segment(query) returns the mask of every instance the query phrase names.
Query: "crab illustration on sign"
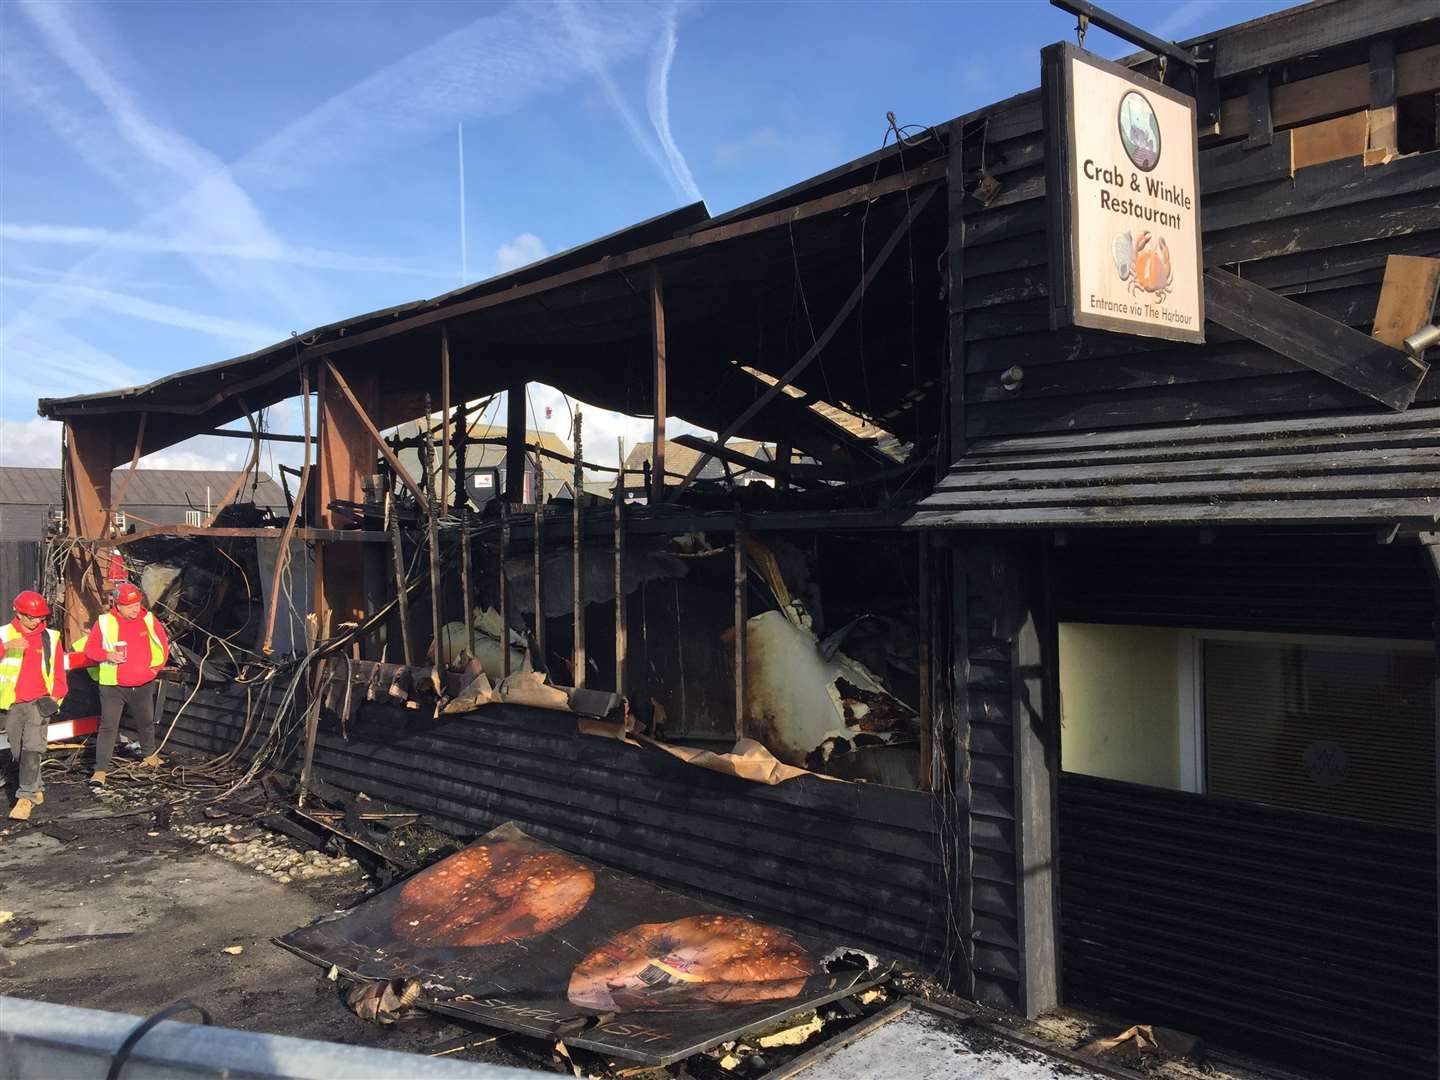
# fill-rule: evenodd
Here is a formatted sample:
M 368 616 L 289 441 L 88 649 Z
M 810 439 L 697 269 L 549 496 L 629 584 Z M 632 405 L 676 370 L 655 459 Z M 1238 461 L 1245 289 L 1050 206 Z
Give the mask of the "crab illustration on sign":
M 1122 96 L 1117 111 L 1117 117 L 1120 137 L 1127 156 L 1136 167 L 1145 173 L 1153 170 L 1160 160 L 1161 150 L 1161 136 L 1159 122 L 1153 107 L 1147 98 L 1139 91 L 1131 90 Z
M 1120 281 L 1128 283 L 1132 296 L 1143 292 L 1151 295 L 1156 301 L 1164 300 L 1172 287 L 1173 275 L 1169 247 L 1164 238 L 1144 229 L 1135 239 L 1129 231 L 1116 235 L 1112 242 L 1112 255 Z

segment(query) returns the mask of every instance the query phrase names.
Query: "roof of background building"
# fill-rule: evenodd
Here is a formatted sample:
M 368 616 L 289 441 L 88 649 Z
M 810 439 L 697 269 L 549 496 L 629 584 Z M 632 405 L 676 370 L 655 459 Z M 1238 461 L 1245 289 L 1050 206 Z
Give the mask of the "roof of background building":
M 466 449 L 466 469 L 493 468 L 503 470 L 505 464 L 507 428 L 477 419 L 470 424 L 469 437 L 473 440 L 501 440 L 497 442 L 471 442 Z M 573 482 L 573 465 L 568 461 L 540 455 L 546 496 L 556 495 Z M 573 453 L 571 447 L 552 431 L 526 428 L 525 438 L 527 446 L 538 445 L 544 449 L 569 459 Z M 401 450 L 399 455 L 402 462 L 419 477 L 419 450 L 409 446 Z M 421 429 L 419 421 L 400 425 L 396 430 L 401 439 L 413 438 Z M 434 469 L 439 469 L 439 449 L 437 444 Z M 431 426 L 440 423 L 437 415 L 431 419 Z
M 667 473 L 687 474 L 701 456 L 702 452 L 666 439 L 665 466 Z M 774 461 L 774 446 L 759 441 L 736 439 L 727 443 L 727 447 L 736 452 L 765 461 Z M 653 441 L 637 442 L 626 457 L 625 467 L 627 471 L 643 469 L 644 464 L 653 460 Z M 701 480 L 724 479 L 726 474 L 724 463 L 712 456 L 697 476 Z M 750 475 L 751 470 L 731 465 L 731 474 L 737 477 Z M 639 477 L 627 477 L 627 485 L 638 486 Z
M 204 508 L 208 500 L 213 504 L 221 499 L 240 475 L 239 471 L 149 469 L 137 468 L 125 494 L 125 504 L 136 506 L 168 506 Z M 57 505 L 61 503 L 61 468 L 0 467 L 0 504 L 23 505 Z M 248 487 L 240 493 L 239 501 L 253 502 L 259 506 L 286 507 L 286 501 L 282 489 L 266 473 L 260 472 L 258 485 L 252 494 Z M 120 491 L 128 466 L 114 470 L 112 474 L 112 496 Z

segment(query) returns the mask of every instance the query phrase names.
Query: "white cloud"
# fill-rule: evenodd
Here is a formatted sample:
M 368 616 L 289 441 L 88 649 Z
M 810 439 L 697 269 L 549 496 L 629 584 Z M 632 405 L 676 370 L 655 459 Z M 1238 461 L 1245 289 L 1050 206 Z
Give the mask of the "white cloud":
M 679 196 L 684 197 L 686 193 L 682 182 L 667 159 L 663 147 L 652 140 L 634 111 L 626 100 L 615 79 L 608 69 L 595 33 L 590 24 L 588 16 L 574 0 L 559 0 L 558 6 L 564 26 L 580 54 L 580 58 L 601 89 L 607 102 L 622 121 L 633 142 L 651 161 L 661 175 Z
M 101 248 L 144 254 L 169 254 L 187 256 L 209 256 L 250 261 L 273 262 L 310 268 L 441 277 L 450 277 L 447 273 L 426 270 L 384 258 L 375 258 L 275 242 L 222 243 L 180 236 L 165 236 L 93 227 L 40 224 L 0 223 L 0 240 L 41 245 Z
M 693 201 L 700 201 L 701 194 L 689 167 L 672 134 L 669 113 L 669 79 L 678 40 L 678 3 L 672 3 L 665 8 L 661 36 L 653 53 L 647 100 L 650 117 L 674 177 L 683 193 Z
M 520 234 L 510 241 L 499 246 L 495 254 L 495 263 L 496 273 L 504 273 L 530 264 L 550 255 L 549 250 L 540 238 L 532 233 L 526 232 Z
M 562 4 L 515 4 L 485 15 L 390 64 L 296 120 L 235 164 L 236 171 L 247 177 L 264 177 L 272 183 L 303 183 L 372 154 L 377 146 L 393 149 L 452 129 L 458 121 L 508 116 L 530 98 L 566 87 L 597 66 L 606 69 L 643 54 L 654 40 L 659 12 L 643 0 L 592 5 L 585 13 L 583 36 L 557 31 L 556 19 L 567 24 L 572 13 Z
M 234 342 L 252 349 L 276 342 L 286 337 L 282 331 L 257 324 L 208 315 L 171 305 L 143 299 L 91 286 L 65 282 L 37 282 L 0 275 L 0 286 L 52 290 L 57 290 L 110 312 L 175 328 L 197 331 Z
M 32 411 L 39 397 L 60 397 L 137 384 L 143 380 L 134 368 L 61 327 L 41 324 L 28 315 L 23 314 L 0 331 L 0 396 L 5 402 Z
M 77 99 L 30 41 L 12 31 L 0 77 L 11 97 L 40 115 L 77 155 L 145 212 L 142 221 L 72 268 L 77 281 L 128 277 L 142 236 L 175 246 L 211 281 L 242 296 L 259 292 L 293 325 L 309 326 L 317 320 L 314 276 L 258 272 L 255 263 L 279 272 L 287 256 L 300 255 L 302 265 L 324 258 L 307 249 L 288 246 L 272 233 L 236 177 L 272 184 L 304 184 L 350 165 L 384 145 L 390 149 L 427 138 L 461 120 L 508 115 L 526 101 L 645 53 L 655 40 L 663 12 L 642 0 L 595 5 L 586 14 L 584 40 L 557 30 L 553 4 L 516 4 L 483 16 L 388 65 L 306 113 L 229 166 L 199 145 L 145 115 L 136 97 L 110 72 L 135 68 L 117 50 L 93 45 L 99 34 L 93 17 L 81 22 L 67 5 L 47 6 L 32 2 L 24 9 L 44 45 L 95 100 Z M 24 336 L 38 338 L 87 310 L 72 295 L 45 293 L 24 313 Z M 235 252 L 276 254 L 276 259 L 235 262 Z M 667 173 L 664 155 L 646 138 L 647 154 Z M 14 321 L 5 328 L 7 340 L 20 328 Z
M 1182 36 L 1182 32 L 1192 27 L 1203 18 L 1221 7 L 1221 0 L 1187 0 L 1187 2 L 1172 7 L 1166 16 L 1153 26 L 1152 31 L 1157 37 L 1168 39 L 1177 39 Z
M 214 470 L 237 471 L 249 462 L 250 446 L 236 439 L 228 446 L 217 445 L 231 441 L 202 437 L 189 440 L 142 458 L 138 467 L 149 469 Z M 216 491 L 213 496 L 218 500 L 224 493 Z
M 35 467 L 58 468 L 61 464 L 61 443 L 62 425 L 57 422 L 41 419 L 16 420 L 0 417 L 0 467 Z

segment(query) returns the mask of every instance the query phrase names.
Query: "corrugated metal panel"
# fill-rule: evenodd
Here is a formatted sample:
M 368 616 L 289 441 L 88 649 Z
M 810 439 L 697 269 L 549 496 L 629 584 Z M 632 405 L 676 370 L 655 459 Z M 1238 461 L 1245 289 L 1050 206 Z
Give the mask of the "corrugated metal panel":
M 348 742 L 335 733 L 321 733 L 315 755 L 317 775 L 326 782 L 433 815 L 447 828 L 471 835 L 512 819 L 540 839 L 685 891 L 803 930 L 829 931 L 933 973 L 945 954 L 946 893 L 937 853 L 934 802 L 924 793 L 806 778 L 772 788 L 686 766 L 660 751 L 636 749 L 611 740 L 577 735 L 572 717 L 535 710 L 496 707 L 442 722 L 425 722 L 403 709 L 373 705 L 352 725 Z M 244 697 L 204 691 L 187 710 L 172 739 L 176 745 L 209 754 L 228 749 L 239 739 Z M 180 695 L 170 695 L 171 714 Z
M 1434 833 L 1386 828 L 1342 819 L 1063 773 L 1060 784 L 1061 900 L 1065 999 L 1131 1020 L 1177 1026 L 1214 1042 L 1319 1075 L 1353 1078 L 1433 1078 L 1436 1074 L 1436 846 Z
M 1059 620 L 1306 634 L 1332 634 L 1425 640 L 1433 639 L 1433 575 L 1419 545 L 1377 543 L 1373 535 L 1314 535 L 1295 531 L 1268 535 L 1217 533 L 1214 544 L 1200 543 L 1193 531 L 1156 530 L 1148 532 L 1084 533 L 1054 551 L 1057 616 Z
M 0 539 L 37 542 L 43 537 L 48 517 L 49 508 L 44 505 L 36 505 L 0 504 Z
M 127 489 L 124 507 L 131 506 L 205 507 L 207 486 L 212 503 L 219 501 L 240 474 L 235 471 L 211 470 L 150 469 L 141 467 L 136 469 Z M 23 504 L 44 506 L 61 504 L 61 469 L 0 467 L 0 504 Z M 258 506 L 285 507 L 284 494 L 278 484 L 262 472 L 259 477 L 259 486 L 253 493 L 247 484 L 238 497 L 241 501 L 254 501 Z M 118 495 L 129 465 L 112 472 L 111 497 Z
M 1393 415 L 1153 429 L 1137 432 L 998 439 L 973 444 L 967 457 L 949 471 L 907 524 L 937 526 L 1043 526 L 1251 522 L 1322 523 L 1405 521 L 1432 527 L 1440 518 L 1440 408 L 1416 408 Z
M 35 541 L 0 539 L 0 612 L 4 612 L 0 619 L 7 621 L 10 614 L 9 605 L 13 597 L 22 590 L 35 588 L 39 585 L 41 550 L 41 544 Z

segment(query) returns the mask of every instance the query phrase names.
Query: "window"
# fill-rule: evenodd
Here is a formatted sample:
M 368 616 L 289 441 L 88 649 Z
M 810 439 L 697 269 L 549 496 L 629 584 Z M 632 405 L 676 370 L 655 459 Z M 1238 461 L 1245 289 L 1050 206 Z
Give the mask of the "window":
M 1390 649 L 1248 641 L 1207 640 L 1203 641 L 1205 764 L 1206 792 L 1307 810 L 1427 829 L 1435 827 L 1434 655 Z
M 1224 634 L 1168 628 L 1065 623 L 1059 628 L 1063 768 L 1072 772 L 1415 828 L 1435 828 L 1434 651 L 1428 643 L 1245 633 Z

